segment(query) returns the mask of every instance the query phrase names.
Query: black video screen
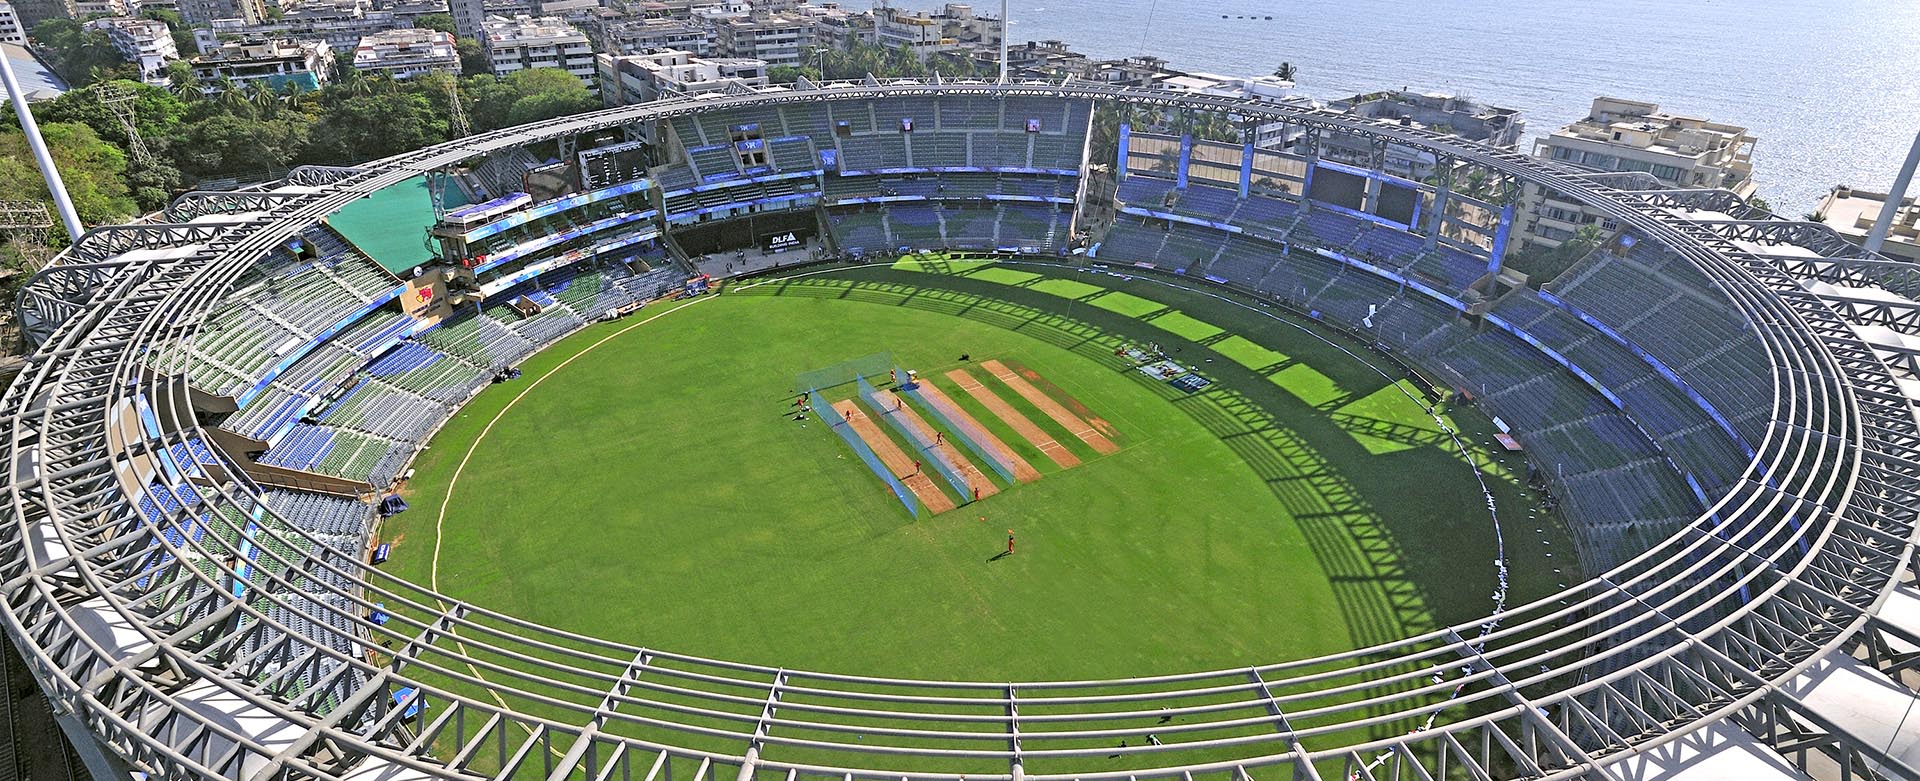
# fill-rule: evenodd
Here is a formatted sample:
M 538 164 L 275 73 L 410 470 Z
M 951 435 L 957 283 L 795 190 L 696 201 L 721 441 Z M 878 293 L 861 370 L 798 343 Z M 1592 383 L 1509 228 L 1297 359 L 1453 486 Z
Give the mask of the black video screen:
M 1313 172 L 1311 185 L 1307 196 L 1313 200 L 1357 211 L 1361 210 L 1365 189 L 1366 181 L 1364 177 L 1324 167 L 1317 167 Z
M 1385 183 L 1381 189 L 1380 194 L 1373 210 L 1375 215 L 1387 220 L 1404 225 L 1411 225 L 1414 218 L 1414 212 L 1419 199 L 1419 193 L 1414 189 Z

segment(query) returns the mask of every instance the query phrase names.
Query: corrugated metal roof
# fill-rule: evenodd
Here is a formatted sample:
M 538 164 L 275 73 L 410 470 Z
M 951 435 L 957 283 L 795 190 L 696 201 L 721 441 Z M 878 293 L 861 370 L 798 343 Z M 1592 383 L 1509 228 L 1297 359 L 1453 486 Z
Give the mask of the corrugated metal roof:
M 0 44 L 0 49 L 9 61 L 29 103 L 54 99 L 69 89 L 68 85 L 44 63 L 25 47 L 13 44 Z M 4 96 L 10 106 L 11 96 Z

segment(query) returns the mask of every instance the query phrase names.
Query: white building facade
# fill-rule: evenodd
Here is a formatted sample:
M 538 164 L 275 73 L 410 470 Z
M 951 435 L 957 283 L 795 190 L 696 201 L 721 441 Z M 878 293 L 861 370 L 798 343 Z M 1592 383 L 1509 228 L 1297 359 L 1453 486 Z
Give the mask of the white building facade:
M 265 40 L 228 42 L 192 60 L 191 64 L 195 75 L 207 92 L 214 91 L 222 79 L 238 84 L 260 82 L 277 91 L 292 89 L 312 91 L 329 81 L 333 52 L 323 41 Z
M 576 28 L 556 18 L 519 16 L 513 18 L 491 17 L 486 21 L 482 45 L 493 74 L 504 77 L 520 70 L 546 68 L 560 69 L 575 76 L 591 89 L 597 88 L 593 47 L 586 35 Z
M 813 41 L 813 23 L 808 19 L 781 14 L 756 14 L 750 17 L 727 19 L 716 23 L 715 53 L 722 57 L 763 60 L 774 66 L 802 66 Z
M 142 82 L 163 87 L 168 83 L 166 65 L 180 57 L 169 27 L 165 23 L 155 20 L 127 18 L 96 19 L 86 25 L 87 29 L 103 32 L 125 60 L 138 66 Z
M 0 43 L 19 45 L 25 45 L 27 41 L 26 31 L 18 14 L 11 3 L 0 2 Z
M 404 80 L 421 74 L 438 72 L 458 75 L 459 59 L 454 37 L 446 32 L 422 28 L 390 30 L 362 37 L 353 51 L 353 65 L 361 72 L 384 72 L 396 79 Z
M 884 6 L 874 11 L 875 43 L 890 50 L 904 47 L 923 62 L 937 54 L 965 51 L 980 48 L 997 49 L 1005 30 L 1002 21 L 996 18 L 976 15 L 970 5 L 948 3 L 936 11 L 914 11 Z
M 707 57 L 713 52 L 714 32 L 710 26 L 688 20 L 668 19 L 643 19 L 610 23 L 605 26 L 604 42 L 608 53 L 624 55 L 641 54 L 655 51 L 672 50 L 684 52 L 696 57 Z
M 1534 156 L 1600 172 L 1644 172 L 1667 186 L 1685 188 L 1725 188 L 1745 197 L 1755 193 L 1751 157 L 1757 139 L 1744 127 L 1662 112 L 1655 103 L 1600 97 L 1593 101 L 1589 116 L 1568 125 L 1535 142 Z M 1522 226 L 1529 244 L 1554 248 L 1590 225 L 1609 233 L 1617 227 L 1578 203 L 1530 184 L 1524 197 Z
M 643 54 L 618 56 L 601 54 L 596 59 L 602 101 L 609 107 L 649 102 L 664 98 L 743 89 L 759 90 L 768 87 L 768 64 L 762 60 L 729 58 L 705 59 L 684 51 L 667 50 Z
M 1864 242 L 1889 197 L 1887 193 L 1870 191 L 1842 185 L 1832 189 L 1815 210 L 1815 216 L 1838 233 L 1857 244 Z M 1920 264 L 1920 204 L 1911 195 L 1900 202 L 1880 250 L 1882 255 Z

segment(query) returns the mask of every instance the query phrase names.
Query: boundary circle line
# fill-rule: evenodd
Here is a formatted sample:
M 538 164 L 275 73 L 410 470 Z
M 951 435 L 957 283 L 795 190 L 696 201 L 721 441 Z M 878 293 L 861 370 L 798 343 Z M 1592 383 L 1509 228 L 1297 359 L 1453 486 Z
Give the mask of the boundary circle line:
M 435 536 L 434 551 L 430 561 L 429 588 L 439 594 L 438 565 L 441 557 L 444 523 L 447 511 L 464 470 L 479 445 L 498 421 L 521 400 L 548 379 L 575 360 L 619 336 L 656 320 L 705 302 L 724 293 L 724 286 L 721 291 L 707 298 L 698 299 L 648 317 L 605 336 L 565 359 L 529 384 L 497 412 L 470 444 L 447 484 L 447 489 L 434 524 Z M 835 267 L 752 281 L 739 286 L 743 290 L 766 284 L 821 274 L 843 272 L 845 268 Z
M 617 337 L 648 323 L 694 306 L 710 299 L 701 299 L 655 314 L 605 336 L 564 360 L 526 386 L 497 412 L 470 444 L 447 484 L 447 489 L 435 521 L 435 543 L 429 571 L 429 586 L 436 593 L 441 591 L 438 579 L 438 565 L 441 557 L 444 522 L 460 478 L 475 451 L 491 430 L 517 403 L 551 377 L 576 359 L 590 352 Z

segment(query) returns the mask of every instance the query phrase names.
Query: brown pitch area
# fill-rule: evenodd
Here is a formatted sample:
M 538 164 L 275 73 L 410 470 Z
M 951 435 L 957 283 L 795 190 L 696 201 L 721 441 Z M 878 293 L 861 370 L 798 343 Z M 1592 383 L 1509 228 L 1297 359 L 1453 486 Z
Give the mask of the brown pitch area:
M 926 403 L 947 419 L 969 427 L 978 433 L 979 445 L 994 452 L 1006 465 L 1010 466 L 1017 482 L 1030 482 L 1040 478 L 1038 471 L 954 402 L 941 390 L 930 383 L 922 381 L 917 391 Z
M 935 445 L 936 432 L 915 410 L 896 395 L 876 391 L 866 396 L 874 409 L 881 410 L 883 415 L 892 415 L 909 430 L 915 432 L 915 436 L 909 439 L 917 439 L 920 446 L 933 445 L 959 473 L 971 489 L 977 491 L 978 498 L 985 498 L 1000 492 L 998 488 L 949 441 L 942 441 Z
M 1109 455 L 1120 450 L 1115 444 L 1091 425 L 997 360 L 981 361 L 982 367 L 1045 414 L 1103 455 Z
M 846 424 L 853 426 L 854 430 L 889 470 L 893 471 L 931 513 L 936 514 L 954 509 L 956 505 L 925 473 L 914 473 L 913 462 L 859 407 L 851 398 L 833 404 L 834 409 Z
M 1078 457 L 1050 437 L 1041 429 L 974 378 L 965 369 L 952 369 L 945 375 L 1029 442 L 1046 454 L 1062 468 L 1073 468 L 1081 463 Z

